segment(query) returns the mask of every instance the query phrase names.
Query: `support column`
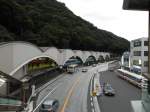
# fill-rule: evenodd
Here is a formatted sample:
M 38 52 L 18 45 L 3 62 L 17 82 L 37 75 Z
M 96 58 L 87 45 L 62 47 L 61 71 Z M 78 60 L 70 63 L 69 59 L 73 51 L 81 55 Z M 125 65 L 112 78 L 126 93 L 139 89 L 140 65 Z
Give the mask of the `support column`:
M 146 82 L 147 85 L 145 89 L 144 87 L 142 90 L 142 101 L 145 112 L 149 112 L 150 108 L 149 104 L 150 106 L 150 96 L 149 98 L 150 94 L 150 12 L 149 10 L 149 14 L 148 27 L 148 72 L 147 76 L 148 80 Z
M 149 13 L 148 26 L 148 76 L 150 79 L 150 11 L 149 9 Z

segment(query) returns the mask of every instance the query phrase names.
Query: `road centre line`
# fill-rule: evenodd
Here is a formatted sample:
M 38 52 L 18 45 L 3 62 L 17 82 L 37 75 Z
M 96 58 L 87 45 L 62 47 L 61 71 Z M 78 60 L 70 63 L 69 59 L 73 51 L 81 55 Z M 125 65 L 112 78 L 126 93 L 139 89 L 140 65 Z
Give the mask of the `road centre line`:
M 73 84 L 71 88 L 68 93 L 67 97 L 65 98 L 63 106 L 60 111 L 61 112 L 65 112 L 65 110 L 68 104 L 70 98 L 72 94 L 74 89 L 79 82 L 81 78 L 79 77 L 78 77 Z

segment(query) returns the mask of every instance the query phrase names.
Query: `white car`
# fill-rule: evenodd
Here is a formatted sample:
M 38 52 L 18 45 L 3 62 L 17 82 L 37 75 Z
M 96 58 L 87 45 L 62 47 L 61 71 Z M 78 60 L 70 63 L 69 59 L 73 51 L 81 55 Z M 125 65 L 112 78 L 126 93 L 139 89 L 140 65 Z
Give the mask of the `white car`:
M 93 63 L 92 67 L 96 67 L 98 65 L 94 64 Z
M 85 68 L 84 69 L 83 67 L 82 72 L 87 72 L 89 70 Z

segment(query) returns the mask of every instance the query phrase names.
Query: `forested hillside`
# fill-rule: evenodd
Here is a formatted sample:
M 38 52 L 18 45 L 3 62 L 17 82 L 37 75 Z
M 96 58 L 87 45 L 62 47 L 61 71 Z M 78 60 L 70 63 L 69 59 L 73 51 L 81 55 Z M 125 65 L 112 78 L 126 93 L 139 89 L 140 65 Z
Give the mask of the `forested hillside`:
M 129 48 L 129 43 L 126 39 L 119 37 L 112 33 L 104 30 L 99 29 L 90 23 L 84 20 L 80 17 L 73 14 L 65 5 L 65 4 L 58 2 L 55 0 L 0 0 L 0 42 L 13 41 L 27 41 L 35 44 L 39 46 L 55 46 L 59 48 L 66 48 L 86 50 L 103 51 L 109 51 L 117 53 L 121 53 Z

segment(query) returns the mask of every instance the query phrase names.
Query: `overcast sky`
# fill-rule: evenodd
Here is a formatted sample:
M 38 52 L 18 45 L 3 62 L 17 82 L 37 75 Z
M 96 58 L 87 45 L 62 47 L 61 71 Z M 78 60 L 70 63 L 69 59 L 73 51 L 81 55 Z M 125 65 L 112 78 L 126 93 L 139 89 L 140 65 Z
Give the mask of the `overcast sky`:
M 122 10 L 122 8 L 123 0 L 57 0 L 66 4 L 67 7 L 73 12 L 77 15 L 90 22 L 99 28 L 102 29 L 110 31 L 117 35 L 125 38 L 129 40 L 132 40 L 138 38 L 144 37 L 148 37 L 148 12 L 146 11 L 134 11 Z

